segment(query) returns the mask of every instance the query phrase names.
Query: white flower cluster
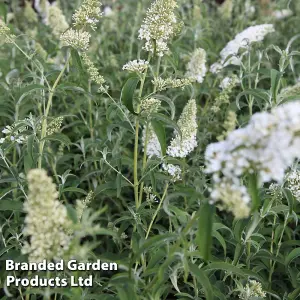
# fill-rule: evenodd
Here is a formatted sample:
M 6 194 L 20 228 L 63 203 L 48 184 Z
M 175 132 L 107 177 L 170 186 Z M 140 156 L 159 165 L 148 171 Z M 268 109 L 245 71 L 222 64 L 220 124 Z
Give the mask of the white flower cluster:
M 74 21 L 73 26 L 80 28 L 89 27 L 93 30 L 95 30 L 97 25 L 97 24 L 102 16 L 101 9 L 101 2 L 98 0 L 84 0 L 80 8 L 74 13 L 72 17 L 73 21 Z
M 198 83 L 202 83 L 206 74 L 207 70 L 206 65 L 206 53 L 204 49 L 200 48 L 199 48 L 194 51 L 188 64 L 187 65 L 187 70 L 186 77 L 195 79 Z
M 249 281 L 244 288 L 244 290 L 240 293 L 239 298 L 242 299 L 249 299 L 253 297 L 264 298 L 266 297 L 266 293 L 263 291 L 261 283 L 254 280 L 249 280 Z
M 144 60 L 132 60 L 134 61 L 130 61 L 124 65 L 122 69 L 124 70 L 128 70 L 129 72 L 133 72 L 142 73 L 148 68 L 149 64 L 149 62 Z
M 292 86 L 288 86 L 282 89 L 279 94 L 278 97 L 280 100 L 281 101 L 285 99 L 286 98 L 298 96 L 300 93 L 300 82 L 297 82 L 296 84 Z
M 51 135 L 60 131 L 61 126 L 63 121 L 63 117 L 58 117 L 56 118 L 50 122 L 48 126 L 47 127 L 47 135 Z
M 23 232 L 24 236 L 29 238 L 29 242 L 26 242 L 22 250 L 22 254 L 29 254 L 29 262 L 39 262 L 45 259 L 49 261 L 53 259 L 55 260 L 63 258 L 65 254 L 69 249 L 71 238 L 67 233 L 71 223 L 67 216 L 67 210 L 57 199 L 58 194 L 56 190 L 56 186 L 53 184 L 52 179 L 48 177 L 46 171 L 42 169 L 34 169 L 29 172 L 27 177 L 29 188 L 28 200 L 24 204 L 24 209 L 27 214 L 25 218 L 25 226 Z
M 239 219 L 248 217 L 250 213 L 250 209 L 248 204 L 250 203 L 250 199 L 249 195 L 245 186 L 225 180 L 223 180 L 216 184 L 211 194 L 211 198 L 215 204 L 215 202 L 220 202 L 219 208 L 227 210 L 232 212 L 235 217 Z
M 1 131 L 7 136 L 4 138 L 0 138 L 0 144 L 2 144 L 5 142 L 15 142 L 19 144 L 23 144 L 27 139 L 27 135 L 24 135 L 23 132 L 27 130 L 27 127 L 25 126 L 19 126 L 18 123 L 16 123 L 11 126 L 7 126 Z M 18 126 L 17 127 L 17 128 L 14 127 Z
M 84 65 L 87 69 L 86 69 L 88 74 L 91 80 L 92 81 L 99 85 L 103 85 L 105 82 L 105 80 L 102 75 L 101 76 L 98 70 L 85 52 L 83 53 L 81 53 L 82 60 Z
M 196 137 L 198 125 L 196 119 L 197 110 L 196 101 L 193 99 L 188 102 L 184 108 L 182 113 L 178 121 L 178 125 L 181 131 L 182 135 L 181 137 L 175 129 L 175 137 L 171 141 L 169 146 L 167 150 L 167 154 L 172 157 L 186 157 L 197 145 Z M 156 156 L 160 158 L 162 157 L 161 148 L 159 141 L 152 127 L 149 125 L 148 133 L 147 156 L 151 157 Z M 161 168 L 173 177 L 173 181 L 180 180 L 182 171 L 180 167 L 176 165 L 164 163 Z M 143 134 L 143 144 L 145 141 L 145 128 Z
M 244 174 L 252 174 L 257 172 L 262 183 L 272 181 L 282 182 L 284 178 L 285 170 L 292 164 L 295 159 L 300 157 L 299 153 L 300 141 L 299 131 L 300 129 L 300 102 L 291 102 L 275 108 L 270 113 L 264 112 L 253 115 L 249 123 L 246 127 L 238 129 L 228 134 L 226 140 L 216 143 L 210 144 L 207 148 L 205 153 L 206 163 L 206 173 L 213 173 L 213 179 L 216 184 L 226 181 L 231 181 L 233 184 L 240 185 L 240 177 Z
M 276 183 L 271 183 L 268 189 L 267 193 L 271 195 L 274 199 L 279 200 L 281 199 L 283 194 L 282 193 L 282 189 L 280 185 Z
M 289 172 L 286 177 L 287 185 L 288 189 L 289 188 L 293 195 L 296 199 L 296 200 L 300 201 L 300 171 L 298 170 L 294 170 L 290 172 Z
M 120 230 L 120 228 L 116 227 L 113 222 L 109 222 L 107 226 L 108 229 L 113 231 L 114 232 L 118 234 Z M 123 240 L 127 238 L 128 237 L 125 232 L 122 232 L 120 236 L 120 239 L 124 239 Z M 113 236 L 113 240 L 116 244 L 118 241 L 118 239 L 114 237 Z
M 159 141 L 155 132 L 151 125 L 148 125 L 148 140 L 146 152 L 147 152 L 147 156 L 150 157 L 155 156 L 160 157 L 162 156 L 161 147 Z M 142 140 L 143 144 L 145 144 L 146 136 L 146 128 L 144 128 L 143 131 Z
M 65 32 L 60 36 L 60 38 L 62 42 L 65 46 L 70 46 L 76 49 L 77 50 L 87 51 L 89 47 L 90 39 L 91 36 L 90 33 L 82 30 L 75 30 L 71 28 Z
M 168 46 L 168 42 L 180 31 L 182 24 L 177 22 L 176 16 L 173 10 L 178 6 L 175 0 L 157 0 L 152 3 L 150 8 L 148 10 L 146 16 L 140 29 L 139 30 L 139 39 L 145 40 L 145 45 L 143 49 L 147 51 L 152 53 L 156 52 L 157 55 L 162 57 L 169 49 Z
M 182 179 L 181 178 L 182 171 L 180 167 L 176 165 L 170 164 L 163 164 L 162 166 L 163 170 L 165 170 L 168 174 L 172 176 L 172 181 L 174 182 Z
M 153 193 L 153 188 L 150 186 L 146 187 L 144 187 L 143 190 L 146 195 L 146 201 L 151 204 L 153 202 L 157 201 L 156 197 Z
M 161 105 L 161 101 L 157 99 L 153 98 L 147 98 L 142 100 L 140 106 L 142 115 L 147 117 L 151 114 L 157 112 Z
M 223 90 L 230 89 L 237 85 L 239 82 L 238 76 L 234 75 L 230 77 L 229 76 L 225 77 L 221 82 L 219 87 Z
M 16 37 L 15 35 L 11 34 L 9 27 L 0 19 L 0 36 L 2 40 L 2 43 L 13 43 L 15 41 Z
M 191 99 L 184 108 L 182 113 L 178 121 L 178 125 L 181 131 L 182 135 L 181 137 L 175 129 L 175 136 L 172 140 L 167 150 L 167 154 L 172 157 L 181 157 L 181 158 L 185 157 L 197 147 L 197 143 L 196 136 L 198 127 L 196 118 L 197 112 L 197 108 L 195 99 Z
M 213 65 L 210 69 L 212 73 L 217 73 L 220 69 L 220 65 L 226 66 L 230 64 L 240 65 L 240 58 L 237 56 L 240 48 L 244 48 L 251 43 L 263 41 L 266 35 L 275 31 L 273 24 L 263 24 L 259 25 L 251 26 L 235 36 L 235 38 L 231 41 L 224 47 L 220 53 L 221 58 L 220 62 Z M 227 60 L 226 60 L 229 56 L 233 56 Z
M 86 197 L 86 198 L 82 200 L 78 200 L 76 201 L 76 205 L 77 217 L 79 221 L 83 218 L 82 217 L 84 211 L 88 206 L 91 202 L 92 198 L 93 198 L 94 194 L 91 190 Z

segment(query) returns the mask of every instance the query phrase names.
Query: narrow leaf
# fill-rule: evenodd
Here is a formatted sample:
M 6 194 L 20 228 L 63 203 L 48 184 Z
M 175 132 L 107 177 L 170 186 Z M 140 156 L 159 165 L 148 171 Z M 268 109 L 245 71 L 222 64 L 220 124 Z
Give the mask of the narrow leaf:
M 136 88 L 138 83 L 140 79 L 137 77 L 130 77 L 123 86 L 121 94 L 121 100 L 122 102 L 130 112 L 136 115 L 136 113 L 134 110 L 133 103 L 133 99 Z
M 199 250 L 199 251 L 203 257 L 204 260 L 208 260 L 210 259 L 212 240 L 213 216 L 214 218 L 214 206 L 209 204 L 207 201 L 206 203 L 202 204 L 201 209 L 200 207 L 199 223 L 197 235 L 197 242 Z
M 152 120 L 151 123 L 153 129 L 159 141 L 161 148 L 162 155 L 165 156 L 166 152 L 166 136 L 165 129 L 161 122 L 154 120 Z
M 203 270 L 200 269 L 195 265 L 191 263 L 189 263 L 189 267 L 192 274 L 196 277 L 198 281 L 202 286 L 204 291 L 205 297 L 206 300 L 212 300 L 213 298 L 213 289 L 211 285 L 208 277 Z

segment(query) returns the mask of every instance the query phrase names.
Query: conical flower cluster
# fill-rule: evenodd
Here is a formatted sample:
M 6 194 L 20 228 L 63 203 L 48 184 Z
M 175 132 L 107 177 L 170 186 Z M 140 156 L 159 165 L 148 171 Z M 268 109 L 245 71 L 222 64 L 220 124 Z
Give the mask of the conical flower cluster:
M 25 226 L 23 233 L 25 237 L 29 237 L 29 243 L 26 242 L 22 250 L 23 254 L 29 254 L 29 261 L 34 262 L 39 262 L 45 259 L 48 260 L 55 260 L 63 258 L 70 245 L 71 239 L 67 232 L 70 227 L 70 222 L 67 216 L 67 209 L 57 200 L 58 194 L 56 190 L 56 186 L 53 184 L 52 179 L 48 177 L 46 171 L 42 169 L 34 169 L 29 172 L 27 177 L 29 192 L 27 201 L 24 204 L 24 209 L 27 214 L 25 218 Z
M 259 25 L 251 26 L 235 36 L 235 38 L 231 41 L 224 47 L 220 53 L 221 58 L 220 62 L 213 65 L 215 67 L 211 67 L 211 72 L 217 72 L 221 69 L 219 67 L 221 63 L 221 65 L 226 66 L 230 64 L 240 65 L 240 58 L 238 57 L 238 53 L 240 48 L 244 48 L 248 45 L 253 43 L 263 41 L 266 35 L 275 31 L 273 24 L 263 24 Z M 226 59 L 230 56 L 233 56 L 228 59 Z
M 182 26 L 182 23 L 178 22 L 176 16 L 174 12 L 175 8 L 178 6 L 175 0 L 157 0 L 152 3 L 150 8 L 148 10 L 145 18 L 141 27 L 139 31 L 139 39 L 145 40 L 145 44 L 144 49 L 149 52 L 155 53 L 159 56 L 163 56 L 169 49 L 168 44 L 173 37 L 179 32 Z
M 299 130 L 300 130 L 300 102 L 291 102 L 275 108 L 270 113 L 266 112 L 258 113 L 253 116 L 247 126 L 236 130 L 228 134 L 226 140 L 216 143 L 211 144 L 207 147 L 205 155 L 206 159 L 206 172 L 213 174 L 214 182 L 219 185 L 222 182 L 230 182 L 236 185 L 240 185 L 240 178 L 245 174 L 250 174 L 257 173 L 261 183 L 272 181 L 282 182 L 285 176 L 285 170 L 293 163 L 295 159 L 300 158 L 299 150 L 300 144 Z
M 187 65 L 187 70 L 186 77 L 195 79 L 198 83 L 202 83 L 206 74 L 207 70 L 206 65 L 206 53 L 204 49 L 200 48 L 199 48 L 194 51 L 188 64 Z
M 175 131 L 175 136 L 171 142 L 167 150 L 167 154 L 172 157 L 181 157 L 181 158 L 185 157 L 197 147 L 197 143 L 196 136 L 198 127 L 196 118 L 197 110 L 196 101 L 193 99 L 191 99 L 184 108 L 182 113 L 179 119 L 178 124 L 182 134 L 181 137 L 177 131 Z
M 161 147 L 157 136 L 154 130 L 151 125 L 149 125 L 148 130 L 148 134 L 147 141 L 148 139 L 147 146 L 147 150 L 146 148 L 147 156 L 150 157 L 155 156 L 160 157 L 162 156 Z M 144 128 L 142 138 L 143 144 L 145 144 L 146 136 L 146 128 Z

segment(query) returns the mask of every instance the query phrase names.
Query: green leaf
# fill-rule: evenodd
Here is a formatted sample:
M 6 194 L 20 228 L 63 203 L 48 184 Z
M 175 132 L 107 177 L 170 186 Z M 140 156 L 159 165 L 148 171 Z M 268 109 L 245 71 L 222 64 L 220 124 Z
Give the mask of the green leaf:
M 293 300 L 297 299 L 300 294 L 300 287 L 296 289 L 295 290 L 287 296 L 290 297 L 287 299 L 292 300 Z
M 285 261 L 285 265 L 288 266 L 292 261 L 300 256 L 300 248 L 295 248 L 297 249 L 294 249 L 286 256 Z
M 34 163 L 32 157 L 32 156 L 27 153 L 26 153 L 24 157 L 24 168 L 25 174 L 28 174 L 29 170 L 33 168 L 34 167 Z
M 122 184 L 122 176 L 119 172 L 117 175 L 116 185 L 117 183 L 117 198 L 120 198 L 121 194 Z
M 45 137 L 44 140 L 57 141 L 62 143 L 66 145 L 67 146 L 71 144 L 71 142 L 69 138 L 65 135 L 61 133 L 56 133 Z
M 162 155 L 165 156 L 166 152 L 166 136 L 165 129 L 161 122 L 154 120 L 152 120 L 151 123 L 153 129 L 159 141 L 161 148 Z
M 68 204 L 66 206 L 68 216 L 70 219 L 74 224 L 78 223 L 78 218 L 76 209 L 72 206 L 73 205 Z
M 153 113 L 152 116 L 153 118 L 163 122 L 164 123 L 175 129 L 180 136 L 182 136 L 181 130 L 180 129 L 177 123 L 172 120 L 164 115 L 159 113 Z
M 211 253 L 212 237 L 212 231 L 213 225 L 214 211 L 215 209 L 213 205 L 211 205 L 207 202 L 202 204 L 200 208 L 199 221 L 197 236 L 197 242 L 199 250 L 199 251 L 203 257 L 204 260 L 209 260 L 210 258 Z
M 176 240 L 174 239 L 178 238 L 178 234 L 174 233 L 165 233 L 167 234 L 162 234 L 149 238 L 143 242 L 139 249 L 139 252 L 137 253 L 137 257 L 143 253 L 145 251 L 155 246 L 158 247 L 163 244 L 165 244 L 169 241 Z
M 66 187 L 68 188 L 64 188 L 62 191 L 62 193 L 69 192 L 81 193 L 82 194 L 87 195 L 87 192 L 84 190 L 80 188 L 74 187 Z
M 130 112 L 136 115 L 137 115 L 135 111 L 134 110 L 133 103 L 133 99 L 134 95 L 137 85 L 140 80 L 139 77 L 130 77 L 126 82 L 123 87 L 121 93 L 121 100 L 122 102 Z
M 5 210 L 14 211 L 22 211 L 23 207 L 23 203 L 18 201 L 9 200 L 1 199 L 0 202 L 0 211 L 7 211 Z
M 7 5 L 4 3 L 0 3 L 0 14 L 6 24 L 7 21 Z
M 73 48 L 71 48 L 71 55 L 73 64 L 76 64 L 80 72 L 81 75 L 84 71 L 83 70 L 83 68 L 80 56 L 79 57 L 78 51 Z
M 175 109 L 176 111 L 175 106 L 174 101 L 173 101 L 169 98 L 163 95 L 157 94 L 156 94 L 152 96 L 154 97 L 152 98 L 155 98 L 165 102 L 169 105 L 171 112 L 171 119 L 173 120 L 175 116 Z
M 239 109 L 240 109 L 239 101 L 242 96 L 251 95 L 255 98 L 260 99 L 268 103 L 270 102 L 271 96 L 268 92 L 268 91 L 261 89 L 252 89 L 250 90 L 246 90 L 238 94 L 238 95 L 236 99 L 236 104 Z
M 282 73 L 274 69 L 271 69 L 271 93 L 275 103 L 276 103 L 277 96 L 280 85 L 280 80 L 282 76 Z
M 255 278 L 262 282 L 264 281 L 262 277 L 257 274 L 256 272 L 244 269 L 239 268 L 229 263 L 225 262 L 215 262 L 211 263 L 202 269 L 206 272 L 209 272 L 213 270 L 216 271 L 214 270 L 220 271 L 220 270 L 237 275 L 242 277 L 247 278 L 250 276 Z
M 260 208 L 261 202 L 259 195 L 258 185 L 258 181 L 257 174 L 249 174 L 249 178 L 248 187 L 249 193 L 251 197 L 252 203 L 252 211 L 256 211 Z
M 198 281 L 202 286 L 204 291 L 205 297 L 206 300 L 212 300 L 213 298 L 213 289 L 211 285 L 208 277 L 203 270 L 199 269 L 197 266 L 191 263 L 189 263 L 189 267 L 192 274 L 196 277 Z
M 289 189 L 285 188 L 284 190 L 283 188 L 283 192 L 288 202 L 289 206 L 289 213 L 292 214 L 294 206 L 295 200 L 295 199 L 292 193 Z
M 29 85 L 23 88 L 20 93 L 21 95 L 18 100 L 17 105 L 21 105 L 20 104 L 24 98 L 32 92 L 38 90 L 42 90 L 46 88 L 42 85 L 36 84 L 31 84 L 33 85 Z

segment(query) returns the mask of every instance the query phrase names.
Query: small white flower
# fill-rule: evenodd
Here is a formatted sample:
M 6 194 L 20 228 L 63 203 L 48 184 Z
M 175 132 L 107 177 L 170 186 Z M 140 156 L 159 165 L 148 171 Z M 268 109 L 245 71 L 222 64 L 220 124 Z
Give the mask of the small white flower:
M 10 134 L 12 132 L 12 128 L 10 126 L 6 126 L 6 128 L 2 130 L 2 133 L 6 134 Z
M 5 142 L 5 138 L 0 138 L 0 144 L 3 144 Z

